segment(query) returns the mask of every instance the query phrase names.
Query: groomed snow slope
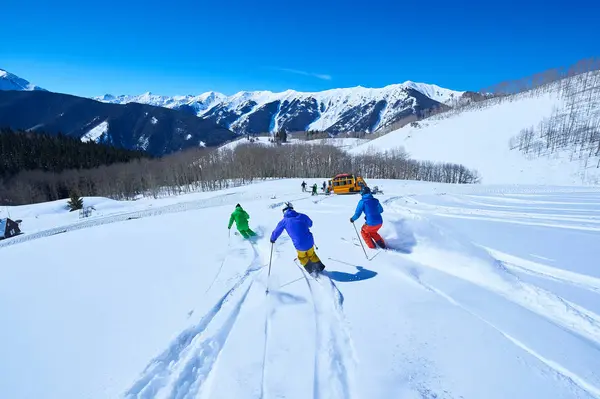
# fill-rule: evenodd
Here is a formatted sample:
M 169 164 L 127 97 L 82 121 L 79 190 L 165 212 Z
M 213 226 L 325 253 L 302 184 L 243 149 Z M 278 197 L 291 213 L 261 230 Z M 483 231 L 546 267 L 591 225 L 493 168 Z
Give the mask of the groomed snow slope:
M 600 398 L 600 273 L 596 265 L 600 252 L 600 190 L 591 188 L 458 186 L 392 181 L 368 181 L 384 189 L 385 222 L 382 232 L 393 250 L 364 254 L 353 240 L 356 235 L 348 220 L 358 200 L 357 196 L 310 196 L 300 192 L 300 180 L 280 180 L 223 191 L 132 203 L 93 199 L 101 210 L 82 226 L 58 203 L 10 208 L 12 218 L 22 218 L 25 235 L 0 242 L 0 354 L 0 393 L 5 398 L 329 398 Z M 268 235 L 281 216 L 281 204 L 288 199 L 313 219 L 318 252 L 328 269 L 319 282 L 304 277 L 293 261 L 295 253 L 285 233 L 275 245 L 268 297 L 265 293 L 270 246 Z M 256 241 L 245 241 L 226 231 L 228 216 L 239 201 L 251 215 L 250 225 L 260 234 Z M 63 217 L 62 234 L 30 233 L 29 227 L 49 217 L 59 229 Z
M 459 163 L 469 168 L 478 170 L 484 183 L 495 184 L 550 184 L 559 185 L 600 184 L 600 169 L 596 168 L 596 162 L 591 162 L 586 168 L 580 160 L 570 161 L 570 152 L 564 151 L 538 158 L 526 155 L 519 151 L 510 149 L 510 140 L 524 129 L 538 126 L 546 118 L 550 118 L 554 110 L 564 108 L 564 101 L 558 93 L 559 85 L 555 85 L 557 89 L 534 96 L 528 94 L 518 95 L 511 100 L 479 109 L 472 109 L 448 117 L 442 116 L 430 118 L 419 122 L 420 127 L 407 126 L 351 150 L 352 153 L 364 153 L 372 150 L 383 151 L 403 146 L 413 159 Z

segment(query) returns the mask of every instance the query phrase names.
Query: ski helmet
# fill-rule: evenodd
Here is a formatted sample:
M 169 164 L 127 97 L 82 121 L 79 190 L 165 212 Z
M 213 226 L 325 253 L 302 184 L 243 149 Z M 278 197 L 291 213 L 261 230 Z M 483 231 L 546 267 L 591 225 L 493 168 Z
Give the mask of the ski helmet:
M 293 206 L 291 202 L 286 202 L 284 208 L 282 210 L 283 214 L 284 213 L 288 210 L 293 209 Z
M 371 193 L 371 191 L 369 187 L 367 186 L 363 186 L 361 190 L 361 194 L 367 194 Z

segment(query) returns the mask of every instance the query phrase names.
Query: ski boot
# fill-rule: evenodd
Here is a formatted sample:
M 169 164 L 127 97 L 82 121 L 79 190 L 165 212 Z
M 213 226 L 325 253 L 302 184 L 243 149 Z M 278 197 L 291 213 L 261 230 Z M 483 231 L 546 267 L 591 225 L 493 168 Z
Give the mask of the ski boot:
M 320 262 L 308 262 L 304 267 L 306 271 L 314 277 L 315 277 L 325 269 L 325 267 L 323 263 L 319 261 Z

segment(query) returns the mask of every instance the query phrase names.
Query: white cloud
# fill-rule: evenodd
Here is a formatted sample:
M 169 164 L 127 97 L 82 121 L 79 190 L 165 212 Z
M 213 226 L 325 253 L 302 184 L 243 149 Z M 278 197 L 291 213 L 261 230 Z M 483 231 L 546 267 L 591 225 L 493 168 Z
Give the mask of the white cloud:
M 285 72 L 297 74 L 307 76 L 314 77 L 323 80 L 331 80 L 332 78 L 331 76 L 327 74 L 323 74 L 313 73 L 305 71 L 287 68 L 274 68 L 274 69 Z

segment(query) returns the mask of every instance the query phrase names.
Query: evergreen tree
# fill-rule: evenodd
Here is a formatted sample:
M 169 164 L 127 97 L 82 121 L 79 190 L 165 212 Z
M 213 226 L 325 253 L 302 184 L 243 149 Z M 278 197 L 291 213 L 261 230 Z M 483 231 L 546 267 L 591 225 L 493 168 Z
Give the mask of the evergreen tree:
M 7 128 L 0 128 L 0 178 L 7 178 L 24 171 L 31 171 L 36 170 L 50 172 L 59 172 L 72 169 L 92 169 L 104 165 L 128 162 L 135 159 L 149 158 L 149 155 L 141 151 L 129 150 L 92 142 L 83 142 L 78 139 L 59 134 L 51 135 L 21 131 L 15 132 Z
M 81 209 L 83 209 L 83 198 L 78 195 L 77 191 L 73 190 L 70 194 L 70 199 L 67 203 L 68 206 L 70 210 L 70 212 L 75 211 Z

